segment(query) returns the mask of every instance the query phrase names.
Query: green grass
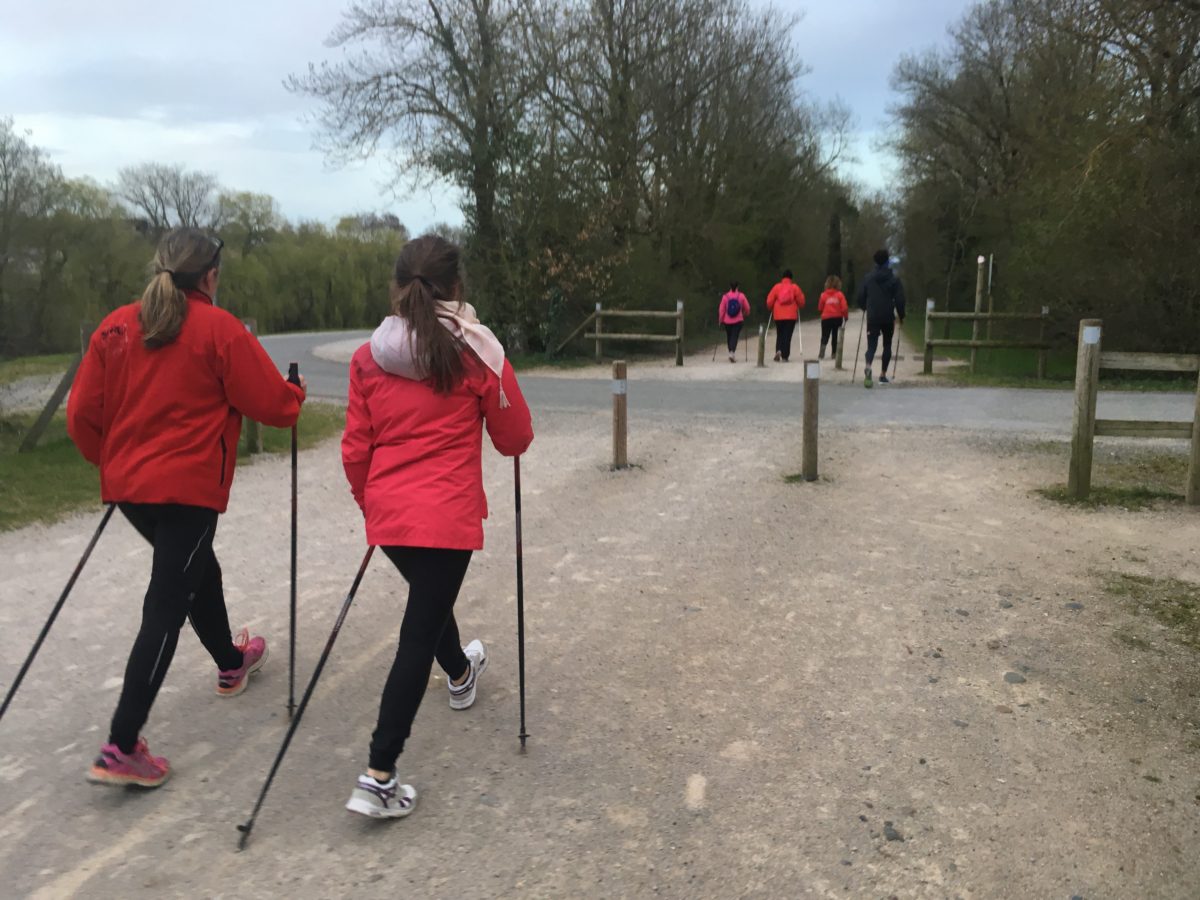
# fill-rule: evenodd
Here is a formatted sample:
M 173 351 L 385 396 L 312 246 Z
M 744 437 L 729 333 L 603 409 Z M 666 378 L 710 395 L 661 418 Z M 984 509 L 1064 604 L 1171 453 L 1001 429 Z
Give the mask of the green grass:
M 1117 507 L 1132 510 L 1143 510 L 1164 503 L 1180 503 L 1184 502 L 1188 460 L 1182 455 L 1147 452 L 1137 452 L 1114 458 L 1097 454 L 1094 460 L 1091 490 L 1086 500 L 1076 500 L 1068 496 L 1065 485 L 1057 485 L 1036 491 L 1046 498 L 1066 505 L 1087 508 Z
M 77 510 L 92 507 L 99 508 L 99 472 L 81 456 L 66 434 L 65 419 L 61 414 L 54 419 L 36 448 L 31 453 L 19 454 L 16 449 L 36 417 L 34 413 L 0 416 L 0 531 L 15 529 L 36 522 L 49 523 Z M 298 425 L 298 444 L 303 450 L 341 432 L 344 424 L 344 409 L 336 404 L 307 403 Z M 290 449 L 290 429 L 263 428 L 263 442 L 266 453 L 287 453 Z M 239 464 L 255 459 L 239 448 Z
M 1174 578 L 1158 578 L 1120 573 L 1109 576 L 1105 583 L 1105 590 L 1111 595 L 1125 599 L 1140 613 L 1148 613 L 1173 632 L 1176 638 L 1193 649 L 1200 649 L 1200 585 Z
M 0 361 L 0 385 L 9 384 L 30 377 L 62 373 L 69 367 L 75 354 L 56 354 L 52 355 L 21 357 Z
M 580 355 L 565 355 L 551 356 L 541 353 L 527 353 L 510 355 L 508 359 L 515 371 L 529 370 L 546 367 L 560 369 L 578 369 L 594 364 L 593 357 Z
M 976 371 L 973 375 L 965 366 L 935 362 L 931 383 L 957 387 L 1010 387 L 1071 390 L 1075 387 L 1076 350 L 1072 347 L 1051 349 L 1047 354 L 1046 379 L 1036 379 L 1037 350 L 978 350 Z M 1119 391 L 1195 391 L 1197 376 L 1177 373 L 1137 373 L 1106 371 L 1101 373 L 1101 390 Z M 1037 337 L 1036 323 L 993 322 L 993 339 L 1032 339 Z M 916 348 L 924 347 L 924 320 L 911 317 L 904 325 L 906 335 Z M 970 360 L 970 348 L 937 347 L 935 356 L 962 361 Z M 972 323 L 965 321 L 951 321 L 951 338 L 968 339 L 972 336 Z M 936 321 L 935 338 L 944 336 L 944 322 Z M 986 337 L 985 325 L 981 322 L 980 335 Z

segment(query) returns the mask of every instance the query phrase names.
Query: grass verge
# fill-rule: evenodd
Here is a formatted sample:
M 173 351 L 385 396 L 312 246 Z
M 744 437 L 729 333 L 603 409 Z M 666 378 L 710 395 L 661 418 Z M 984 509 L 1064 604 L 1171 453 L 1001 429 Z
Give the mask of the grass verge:
M 1187 459 L 1182 455 L 1140 452 L 1133 455 L 1116 459 L 1095 458 L 1093 466 L 1093 484 L 1087 500 L 1076 500 L 1068 496 L 1066 486 L 1061 484 L 1037 490 L 1037 494 L 1064 505 L 1086 508 L 1118 507 L 1130 510 L 1141 510 L 1165 503 L 1182 503 L 1185 498 L 1184 489 L 1187 470 Z
M 56 354 L 54 355 L 20 357 L 7 360 L 0 360 L 0 385 L 9 384 L 30 377 L 64 373 L 74 358 L 74 354 Z
M 64 415 L 57 415 L 35 450 L 24 455 L 17 452 L 19 444 L 36 417 L 34 413 L 0 416 L 0 532 L 39 522 L 49 524 L 76 510 L 99 506 L 99 472 L 80 455 L 67 435 Z M 298 426 L 298 443 L 303 450 L 341 432 L 344 424 L 344 409 L 337 405 L 313 402 L 306 404 Z M 265 453 L 287 453 L 290 449 L 290 429 L 263 428 L 263 440 Z M 239 452 L 239 464 L 257 458 Z
M 1107 579 L 1104 586 L 1107 593 L 1127 600 L 1137 613 L 1149 613 L 1159 622 L 1171 630 L 1178 640 L 1191 648 L 1200 650 L 1200 585 L 1194 583 L 1172 578 L 1156 578 L 1145 576 L 1117 573 Z

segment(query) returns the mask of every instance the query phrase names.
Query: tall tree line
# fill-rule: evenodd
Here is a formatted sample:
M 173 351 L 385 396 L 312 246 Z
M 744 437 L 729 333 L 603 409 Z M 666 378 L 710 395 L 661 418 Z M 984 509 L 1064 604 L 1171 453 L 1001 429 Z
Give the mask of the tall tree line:
M 911 287 L 947 306 L 965 308 L 972 303 L 976 254 L 995 253 L 998 260 L 997 301 L 1013 309 L 1051 305 L 1066 339 L 1081 317 L 1100 316 L 1106 323 L 1106 341 L 1133 349 L 1195 351 L 1200 347 L 1200 281 L 1195 277 L 1197 239 L 1200 235 L 1200 3 L 1183 0 L 989 0 L 974 7 L 953 30 L 949 48 L 902 60 L 895 70 L 894 147 L 904 165 L 896 212 L 903 238 Z
M 289 79 L 289 88 L 318 99 L 323 146 L 335 157 L 390 153 L 399 179 L 443 178 L 463 189 L 469 243 L 468 266 L 478 305 L 510 342 L 536 350 L 551 345 L 600 301 L 629 307 L 673 307 L 675 298 L 688 298 L 694 328 L 712 317 L 720 291 L 731 278 L 761 298 L 784 266 L 794 269 L 807 290 L 818 289 L 826 274 L 830 213 L 841 209 L 847 232 L 881 227 L 878 217 L 858 215 L 863 204 L 833 170 L 844 149 L 848 116 L 843 108 L 818 106 L 803 95 L 794 19 L 738 0 L 368 0 L 351 6 L 329 42 L 344 53 L 341 61 L 312 66 Z
M 81 322 L 98 322 L 108 311 L 137 297 L 144 286 L 157 239 L 167 229 L 181 224 L 214 230 L 224 239 L 222 304 L 239 316 L 257 318 L 260 331 L 373 326 L 388 309 L 388 281 L 397 252 L 408 232 L 395 216 L 375 214 L 348 215 L 332 228 L 313 223 L 290 224 L 283 219 L 274 200 L 267 195 L 223 189 L 212 175 L 155 163 L 127 167 L 111 187 L 68 178 L 8 120 L 0 119 L 0 358 L 76 348 Z

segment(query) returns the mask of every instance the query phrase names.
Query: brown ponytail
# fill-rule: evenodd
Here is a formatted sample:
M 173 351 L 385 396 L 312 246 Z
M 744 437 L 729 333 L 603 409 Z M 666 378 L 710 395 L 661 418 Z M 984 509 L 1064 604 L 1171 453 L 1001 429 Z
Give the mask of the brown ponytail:
M 465 371 L 463 355 L 465 343 L 449 331 L 438 319 L 436 302 L 441 301 L 455 302 L 461 307 L 465 299 L 460 272 L 460 251 L 455 245 L 438 236 L 429 235 L 407 242 L 396 261 L 391 292 L 393 313 L 407 321 L 410 331 L 412 357 L 419 371 L 432 381 L 437 393 L 449 393 L 462 381 Z
M 150 349 L 160 348 L 174 341 L 181 331 L 188 308 L 185 290 L 194 289 L 208 272 L 220 265 L 221 242 L 210 237 L 198 229 L 176 228 L 166 234 L 159 243 L 153 263 L 154 275 L 143 291 L 139 313 L 143 344 Z

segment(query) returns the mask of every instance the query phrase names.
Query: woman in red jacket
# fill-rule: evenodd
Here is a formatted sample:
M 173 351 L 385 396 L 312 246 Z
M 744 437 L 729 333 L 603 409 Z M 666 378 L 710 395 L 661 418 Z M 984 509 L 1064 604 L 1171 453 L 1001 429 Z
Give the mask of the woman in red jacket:
M 842 325 L 848 318 L 849 311 L 847 301 L 841 290 L 842 284 L 838 276 L 832 275 L 827 278 L 824 291 L 818 301 L 818 311 L 820 315 L 822 332 L 818 359 L 824 359 L 827 345 L 832 339 L 832 356 L 836 359 L 838 350 L 838 333 Z
M 801 289 L 792 280 L 792 270 L 785 270 L 782 278 L 769 292 L 766 303 L 768 311 L 775 321 L 777 334 L 774 361 L 786 362 L 790 359 L 791 341 L 798 322 L 800 310 L 805 306 L 805 298 Z
M 343 463 L 351 490 L 365 516 L 367 543 L 380 547 L 409 584 L 409 596 L 400 629 L 398 650 L 384 688 L 366 772 L 359 777 L 346 809 L 374 818 L 406 817 L 415 807 L 416 790 L 397 781 L 395 767 L 423 696 L 435 658 L 448 677 L 450 708 L 462 711 L 474 704 L 478 679 L 487 665 L 486 647 L 477 640 L 462 648 L 453 609 L 473 551 L 482 548 L 487 507 L 482 482 L 482 431 L 485 426 L 495 448 L 508 457 L 522 455 L 533 439 L 530 414 L 502 347 L 465 302 L 458 247 L 439 237 L 429 235 L 406 243 L 397 260 L 391 285 L 392 313 L 352 358 L 346 426 L 342 442 Z
M 69 395 L 68 431 L 85 458 L 100 467 L 102 499 L 117 505 L 131 524 L 153 547 L 152 571 L 143 606 L 142 621 L 125 669 L 124 684 L 106 743 L 89 771 L 89 781 L 157 788 L 171 773 L 167 759 L 152 756 L 140 734 L 172 659 L 181 627 L 187 618 L 218 667 L 216 692 L 223 698 L 240 694 L 267 656 L 265 640 L 243 632 L 233 641 L 223 595 L 221 571 L 212 546 L 219 514 L 226 510 L 243 414 L 277 428 L 295 424 L 305 395 L 302 387 L 287 384 L 261 346 L 236 317 L 214 306 L 220 275 L 221 242 L 197 230 L 180 228 L 169 232 L 160 243 L 153 263 L 155 274 L 139 300 L 109 313 L 94 333 Z

